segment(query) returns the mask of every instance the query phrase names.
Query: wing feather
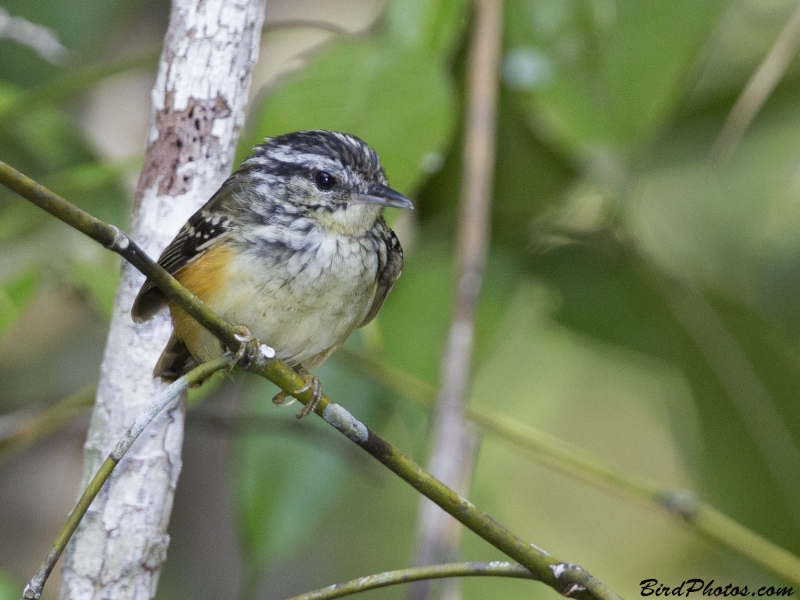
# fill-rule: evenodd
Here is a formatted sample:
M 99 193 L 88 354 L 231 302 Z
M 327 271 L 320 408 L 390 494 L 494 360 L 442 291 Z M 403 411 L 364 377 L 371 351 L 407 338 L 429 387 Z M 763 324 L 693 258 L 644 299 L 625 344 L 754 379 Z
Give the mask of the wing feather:
M 205 205 L 192 215 L 176 236 L 159 257 L 158 264 L 173 275 L 194 260 L 209 248 L 224 239 L 233 222 L 232 213 L 227 209 L 230 203 L 235 200 L 234 189 L 238 187 L 238 182 L 231 176 Z M 161 291 L 148 278 L 143 285 L 136 297 L 131 312 L 134 321 L 140 323 L 148 320 L 165 305 L 166 301 Z
M 385 253 L 380 253 L 381 262 L 379 263 L 378 282 L 374 299 L 369 312 L 358 327 L 363 327 L 373 320 L 379 311 L 397 279 L 401 275 L 403 266 L 403 251 L 399 241 L 393 231 L 381 220 L 381 224 L 384 229 L 385 235 L 381 236 L 385 243 Z

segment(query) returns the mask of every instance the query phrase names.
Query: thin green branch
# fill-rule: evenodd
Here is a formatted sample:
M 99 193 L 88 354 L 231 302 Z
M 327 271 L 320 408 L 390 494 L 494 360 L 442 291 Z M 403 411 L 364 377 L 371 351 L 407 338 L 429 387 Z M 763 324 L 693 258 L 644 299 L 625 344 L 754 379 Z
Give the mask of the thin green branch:
M 534 545 L 522 540 L 466 499 L 455 493 L 352 416 L 347 410 L 323 396 L 315 412 L 421 493 L 438 505 L 449 514 L 485 540 L 526 567 L 535 577 L 564 595 L 579 598 L 619 598 L 613 592 L 581 567 L 560 561 Z M 310 400 L 310 390 L 298 395 L 303 402 Z
M 497 562 L 474 562 L 452 563 L 409 568 L 381 573 L 363 577 L 293 597 L 288 600 L 330 600 L 366 591 L 410 582 L 434 579 L 458 577 L 488 576 L 518 578 L 535 580 L 536 578 L 526 569 L 520 565 L 512 563 L 496 561 Z
M 692 492 L 666 489 L 653 482 L 626 472 L 603 461 L 593 454 L 555 437 L 521 424 L 503 416 L 473 409 L 468 412 L 468 417 L 475 422 L 485 431 L 535 453 L 541 462 L 565 474 L 604 489 L 623 494 L 642 502 L 648 506 L 664 510 L 681 520 L 699 533 L 745 556 L 766 569 L 788 581 L 800 586 L 800 558 L 741 525 L 695 497 Z
M 540 463 L 575 479 L 638 501 L 644 505 L 661 511 L 665 510 L 704 536 L 737 552 L 787 581 L 800 585 L 800 558 L 741 525 L 695 497 L 691 492 L 667 489 L 653 482 L 626 472 L 604 461 L 592 453 L 567 442 L 490 410 L 468 407 L 465 415 L 486 433 L 532 452 Z M 343 347 L 335 356 L 335 360 L 422 406 L 431 407 L 437 393 L 435 387 L 403 371 L 370 357 L 359 355 Z
M 23 416 L 17 420 L 16 415 L 5 415 L 0 420 L 13 419 L 18 422 L 10 428 L 10 433 L 0 437 L 0 461 L 4 460 L 11 454 L 29 446 L 55 432 L 92 405 L 97 386 L 96 384 L 89 384 L 82 389 L 41 412 Z
M 41 86 L 19 94 L 8 103 L 0 107 L 0 121 L 7 121 L 46 105 L 51 105 L 73 97 L 111 76 L 119 73 L 146 68 L 156 67 L 161 48 L 160 46 L 139 54 L 123 57 L 109 62 L 87 65 L 64 74 Z
M 231 359 L 228 355 L 202 364 L 177 380 L 163 391 L 159 397 L 139 416 L 101 466 L 83 493 L 55 541 L 53 546 L 38 572 L 26 586 L 21 600 L 39 599 L 45 584 L 57 561 L 92 502 L 113 471 L 141 433 L 160 412 L 183 394 L 191 385 L 202 382 L 217 371 L 230 365 Z
M 238 331 L 205 306 L 197 297 L 182 286 L 125 234 L 115 227 L 107 224 L 75 206 L 0 160 L 0 183 L 49 213 L 113 251 L 119 254 L 153 281 L 165 294 L 168 298 L 184 306 L 192 316 L 230 348 L 238 348 L 241 343 Z M 298 390 L 302 385 L 294 387 Z
M 387 442 L 370 430 L 345 409 L 323 394 L 316 406 L 314 412 L 467 527 L 531 571 L 540 580 L 564 595 L 580 599 L 612 600 L 619 597 L 581 567 L 560 561 L 534 545 L 522 540 L 471 503 L 448 488 Z M 241 328 L 232 327 L 209 309 L 149 257 L 132 241 L 115 227 L 103 223 L 4 163 L 0 162 L 0 182 L 19 194 L 122 256 L 152 280 L 166 295 L 230 348 L 239 348 L 243 342 Z M 245 342 L 246 355 L 241 363 L 247 370 L 265 377 L 305 404 L 312 400 L 313 392 L 302 377 L 282 361 L 269 357 L 266 347 L 251 339 Z

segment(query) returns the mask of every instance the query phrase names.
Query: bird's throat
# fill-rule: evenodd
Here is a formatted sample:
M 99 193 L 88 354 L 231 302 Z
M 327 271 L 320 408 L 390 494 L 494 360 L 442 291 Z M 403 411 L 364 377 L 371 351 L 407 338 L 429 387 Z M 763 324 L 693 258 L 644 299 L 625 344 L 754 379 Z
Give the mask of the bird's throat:
M 321 212 L 316 215 L 317 224 L 324 234 L 351 237 L 358 237 L 371 230 L 374 226 L 381 213 L 381 207 L 377 205 L 365 204 L 347 204 L 330 211 Z

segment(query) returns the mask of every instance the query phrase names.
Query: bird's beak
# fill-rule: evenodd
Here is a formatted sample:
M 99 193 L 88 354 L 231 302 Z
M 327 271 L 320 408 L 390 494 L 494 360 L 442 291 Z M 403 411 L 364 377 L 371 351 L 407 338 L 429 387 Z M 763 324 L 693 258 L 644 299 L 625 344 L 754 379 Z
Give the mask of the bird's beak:
M 380 184 L 372 187 L 367 194 L 358 194 L 355 198 L 355 202 L 364 203 L 377 204 L 383 206 L 404 209 L 413 209 L 413 205 L 410 200 L 398 192 L 385 185 Z

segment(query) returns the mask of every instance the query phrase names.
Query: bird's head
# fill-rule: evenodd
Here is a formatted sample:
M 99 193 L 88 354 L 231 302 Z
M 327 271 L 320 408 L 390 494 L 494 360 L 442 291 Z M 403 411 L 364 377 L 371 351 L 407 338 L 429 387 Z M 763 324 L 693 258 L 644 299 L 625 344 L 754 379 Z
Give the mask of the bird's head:
M 323 229 L 347 235 L 356 235 L 372 227 L 380 215 L 383 207 L 414 208 L 408 199 L 388 186 L 385 174 L 375 151 L 359 138 L 347 134 L 322 130 L 313 130 L 291 133 L 269 139 L 255 148 L 254 154 L 243 163 L 240 172 L 249 175 L 266 203 L 260 208 L 273 213 L 284 212 L 292 216 L 313 218 Z

